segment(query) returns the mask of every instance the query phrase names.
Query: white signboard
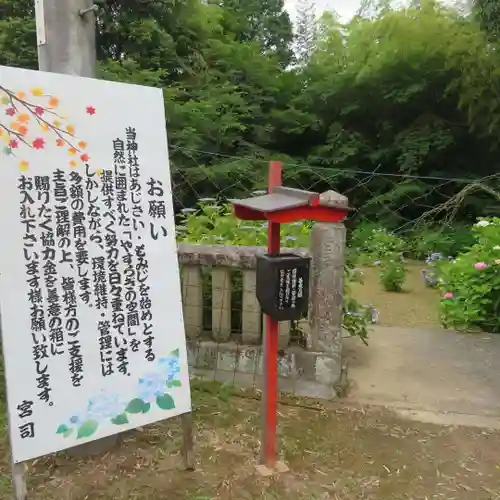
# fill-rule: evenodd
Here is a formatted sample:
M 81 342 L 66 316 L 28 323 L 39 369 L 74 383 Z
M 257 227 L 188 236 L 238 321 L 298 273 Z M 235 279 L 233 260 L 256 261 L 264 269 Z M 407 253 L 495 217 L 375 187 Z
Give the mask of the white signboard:
M 13 459 L 17 463 L 191 411 L 187 363 L 162 90 L 0 66 L 0 235 L 0 301 Z

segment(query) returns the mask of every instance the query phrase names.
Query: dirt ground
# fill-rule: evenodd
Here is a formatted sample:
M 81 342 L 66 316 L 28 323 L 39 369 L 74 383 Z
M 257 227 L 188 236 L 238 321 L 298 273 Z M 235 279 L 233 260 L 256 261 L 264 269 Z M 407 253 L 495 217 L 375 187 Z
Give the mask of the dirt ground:
M 500 432 L 470 428 L 454 428 L 406 421 L 385 410 L 294 400 L 280 406 L 280 449 L 291 471 L 274 478 L 262 478 L 253 470 L 259 447 L 259 402 L 249 397 L 235 396 L 229 389 L 212 384 L 196 383 L 194 388 L 197 464 L 195 472 L 183 472 L 179 450 L 181 443 L 180 424 L 174 420 L 127 434 L 116 450 L 97 458 L 75 459 L 62 454 L 38 460 L 29 465 L 29 488 L 32 500 L 123 500 L 157 500 L 161 499 L 202 500 L 290 499 L 295 500 L 378 500 L 429 499 L 500 500 Z M 0 487 L 0 499 L 11 499 L 7 444 L 3 435 L 2 472 Z
M 363 268 L 364 284 L 353 284 L 352 288 L 355 298 L 364 304 L 372 304 L 378 311 L 380 316 L 378 325 L 411 328 L 440 328 L 439 315 L 439 292 L 426 286 L 420 272 L 426 267 L 422 263 L 410 261 L 407 265 L 407 274 L 403 293 L 385 292 L 379 282 L 380 269 L 376 266 Z

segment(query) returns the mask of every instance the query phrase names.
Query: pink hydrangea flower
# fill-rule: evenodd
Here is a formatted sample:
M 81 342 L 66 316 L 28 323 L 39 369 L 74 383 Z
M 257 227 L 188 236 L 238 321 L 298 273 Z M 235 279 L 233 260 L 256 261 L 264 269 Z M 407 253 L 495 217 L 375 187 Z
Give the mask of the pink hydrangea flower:
M 486 263 L 484 262 L 479 262 L 474 265 L 475 269 L 480 271 L 483 270 L 488 267 Z
M 452 292 L 446 292 L 443 297 L 445 299 L 453 299 L 453 297 L 454 297 Z

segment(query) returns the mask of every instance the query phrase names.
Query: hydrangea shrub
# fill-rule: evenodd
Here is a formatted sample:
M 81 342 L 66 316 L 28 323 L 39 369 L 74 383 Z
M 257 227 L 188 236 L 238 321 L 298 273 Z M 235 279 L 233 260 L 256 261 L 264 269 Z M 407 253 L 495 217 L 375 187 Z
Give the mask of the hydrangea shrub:
M 475 330 L 480 330 L 488 332 L 500 333 L 500 217 L 492 217 L 479 220 L 472 229 L 476 243 L 467 251 L 458 255 L 453 261 L 439 263 L 439 269 L 440 281 L 439 286 L 442 293 L 441 310 L 442 323 L 445 327 L 468 331 Z

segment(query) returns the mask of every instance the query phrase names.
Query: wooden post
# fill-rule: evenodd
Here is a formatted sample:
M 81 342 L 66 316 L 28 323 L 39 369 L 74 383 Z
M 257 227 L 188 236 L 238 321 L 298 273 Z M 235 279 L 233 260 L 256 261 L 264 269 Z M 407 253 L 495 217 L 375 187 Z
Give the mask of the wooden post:
M 12 480 L 13 496 L 14 500 L 27 500 L 27 487 L 25 475 L 25 470 L 26 468 L 24 463 L 15 463 L 12 456 L 11 459 L 11 470 Z M 9 432 L 9 436 L 11 435 L 10 433 L 12 424 L 10 420 L 10 413 L 8 409 L 8 402 L 7 404 L 8 426 Z M 2 318 L 0 310 L 0 338 L 3 342 Z M 8 391 L 7 384 L 5 382 L 6 389 L 8 393 Z M 11 447 L 11 455 L 12 453 L 12 445 Z M 8 399 L 8 394 L 7 395 L 7 401 Z
M 25 477 L 25 470 L 26 468 L 24 463 L 17 463 L 12 462 L 12 474 L 13 496 L 14 500 L 27 500 L 27 487 Z
M 192 472 L 195 468 L 194 445 L 193 432 L 192 413 L 187 413 L 182 415 L 181 414 L 181 419 L 183 434 L 183 457 L 185 469 Z

